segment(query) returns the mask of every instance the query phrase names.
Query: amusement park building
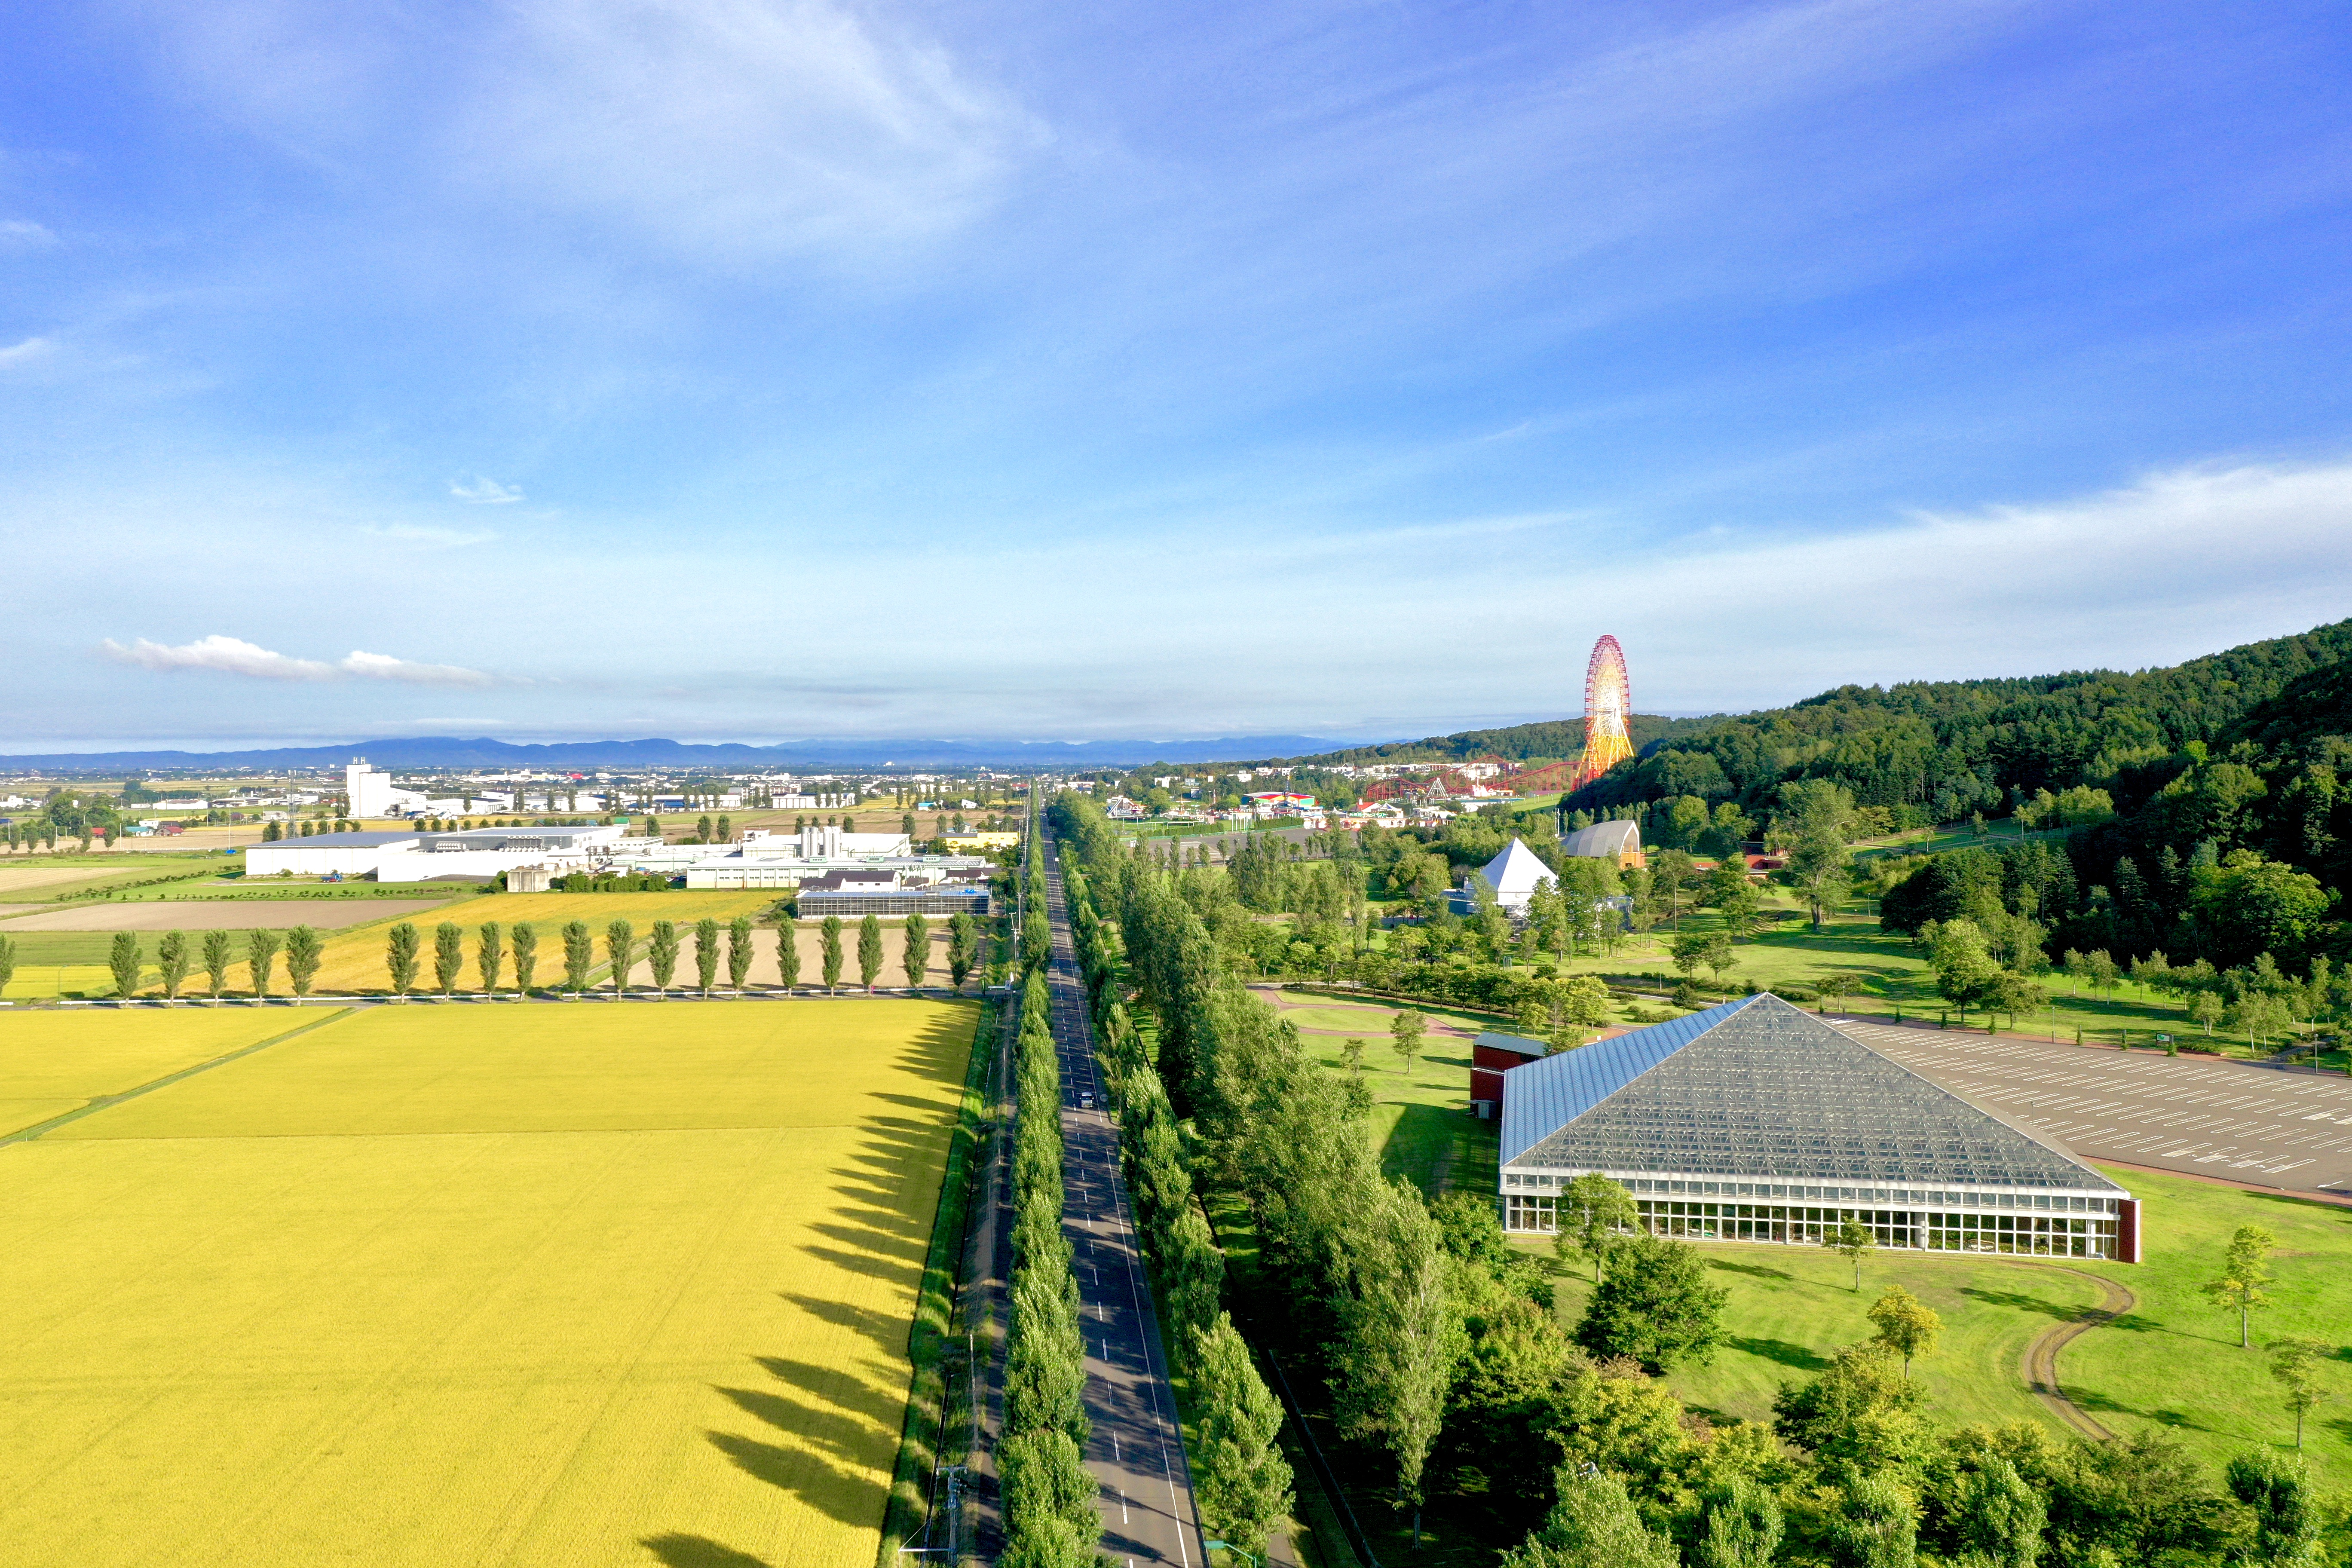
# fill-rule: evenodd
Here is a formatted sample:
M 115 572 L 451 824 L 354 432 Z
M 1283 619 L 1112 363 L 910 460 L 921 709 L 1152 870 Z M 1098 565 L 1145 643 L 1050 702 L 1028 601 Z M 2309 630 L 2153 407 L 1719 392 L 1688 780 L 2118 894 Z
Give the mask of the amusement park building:
M 1601 822 L 1572 832 L 1561 839 L 1560 853 L 1569 858 L 1614 858 L 1621 868 L 1642 867 L 1645 862 L 1638 824 L 1628 820 Z
M 1645 1230 L 1674 1237 L 1815 1244 L 1848 1218 L 1870 1227 L 1879 1247 L 2139 1260 L 2138 1206 L 2129 1194 L 2065 1151 L 1946 1090 L 1821 1020 L 1768 994 L 1748 997 L 1502 1071 L 1501 1197 L 1507 1231 L 1553 1232 L 1560 1192 L 1580 1174 L 1602 1173 L 1629 1189 Z

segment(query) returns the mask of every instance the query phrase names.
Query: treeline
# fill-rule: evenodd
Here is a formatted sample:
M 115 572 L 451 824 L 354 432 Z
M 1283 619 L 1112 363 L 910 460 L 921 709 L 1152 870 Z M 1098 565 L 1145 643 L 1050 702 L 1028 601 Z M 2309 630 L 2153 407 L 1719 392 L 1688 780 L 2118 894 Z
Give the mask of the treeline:
M 1291 760 L 1295 765 L 1360 765 L 1417 761 L 1467 761 L 1489 756 L 1517 762 L 1533 759 L 1568 759 L 1580 754 L 1584 742 L 1584 726 L 1581 718 L 1464 731 L 1418 740 L 1356 747 Z M 1628 718 L 1628 732 L 1637 751 L 1653 742 L 1698 733 L 1721 718 L 1674 718 L 1636 713 Z
M 1925 1554 L 1973 1568 L 2124 1568 L 2124 1564 L 2315 1564 L 2327 1510 L 2300 1458 L 2263 1449 L 2233 1462 L 2220 1479 L 2160 1436 L 2060 1442 L 2032 1422 L 1938 1433 L 1907 1363 L 1935 1350 L 1935 1314 L 1895 1288 L 1870 1309 L 1875 1338 L 1836 1352 L 1820 1374 L 1781 1386 L 1770 1422 L 1716 1422 L 1685 1407 L 1655 1374 L 1707 1357 L 1725 1334 L 1725 1300 L 1688 1244 L 1639 1234 L 1623 1188 L 1590 1176 L 1567 1195 L 1556 1262 L 1514 1249 L 1500 1230 L 1491 1193 L 1456 1193 L 1429 1204 L 1410 1184 L 1382 1183 L 1364 1123 L 1370 1103 L 1357 1074 L 1319 1068 L 1289 1028 L 1232 981 L 1167 866 L 1120 850 L 1089 802 L 1066 796 L 1054 805 L 1056 828 L 1092 869 L 1093 895 L 1118 912 L 1086 939 L 1100 952 L 1097 1012 L 1117 1027 L 1129 1004 L 1153 1015 L 1164 1110 L 1139 1086 L 1139 1122 L 1128 1156 L 1139 1191 L 1210 1189 L 1245 1206 L 1258 1240 L 1265 1296 L 1281 1309 L 1274 1331 L 1322 1374 L 1334 1420 L 1410 1509 L 1429 1499 L 1515 1568 L 1759 1568 L 1776 1563 L 1910 1568 Z M 1557 1271 L 1572 1258 L 1591 1262 L 1600 1280 L 1572 1331 L 1552 1310 Z M 1860 1264 L 1870 1237 L 1857 1225 L 1833 1239 Z M 1140 1043 L 1123 1047 L 1125 1059 L 1152 1065 Z
M 1282 1412 L 1222 1303 L 1225 1262 L 1199 1204 L 1184 1153 L 1184 1136 L 1144 1035 L 1120 999 L 1116 940 L 1098 915 L 1084 871 L 1065 864 L 1065 888 L 1108 1089 L 1118 1115 L 1123 1166 L 1155 1283 L 1168 1316 L 1165 1336 L 1172 1357 L 1191 1377 L 1196 1429 L 1193 1480 L 1198 1507 L 1216 1536 L 1263 1560 L 1265 1538 L 1290 1512 L 1293 1475 L 1278 1447 Z
M 1004 1423 L 995 1455 L 1002 1489 L 1005 1546 L 999 1562 L 1021 1568 L 1094 1568 L 1100 1531 L 1099 1486 L 1084 1467 L 1083 1453 L 1091 1426 L 1084 1409 L 1084 1351 L 1071 1247 L 1064 1231 L 1064 1142 L 1060 1127 L 1061 1085 L 1044 972 L 1032 966 L 1024 982 L 1016 1050 L 1016 1110 L 1013 1142 L 1013 1263 L 1004 1378 Z

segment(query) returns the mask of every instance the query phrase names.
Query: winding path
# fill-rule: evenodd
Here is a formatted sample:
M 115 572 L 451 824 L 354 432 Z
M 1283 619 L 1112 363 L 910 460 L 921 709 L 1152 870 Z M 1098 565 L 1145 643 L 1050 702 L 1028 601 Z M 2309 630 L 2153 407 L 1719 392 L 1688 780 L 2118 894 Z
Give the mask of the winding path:
M 2066 1345 L 2089 1330 L 2111 1321 L 2137 1306 L 2137 1295 L 2122 1285 L 2105 1277 L 2073 1268 L 2053 1269 L 2095 1282 L 2105 1293 L 2103 1302 L 2043 1332 L 2029 1344 L 2022 1358 L 2021 1373 L 2028 1388 L 2071 1429 L 2094 1440 L 2110 1439 L 2116 1435 L 2066 1395 L 2058 1378 L 2058 1353 Z

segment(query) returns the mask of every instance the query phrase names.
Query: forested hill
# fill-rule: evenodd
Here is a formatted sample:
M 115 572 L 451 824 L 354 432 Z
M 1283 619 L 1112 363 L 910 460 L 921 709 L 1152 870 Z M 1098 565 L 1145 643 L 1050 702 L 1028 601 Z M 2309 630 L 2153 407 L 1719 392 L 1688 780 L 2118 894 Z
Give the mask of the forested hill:
M 2025 678 L 1840 688 L 1785 708 L 1703 721 L 1643 746 L 1641 756 L 1582 791 L 1569 805 L 1596 812 L 1679 795 L 1737 800 L 1751 809 L 1768 805 L 1781 784 L 1799 778 L 1827 778 L 1850 789 L 1856 804 L 1937 821 L 2001 813 L 2035 791 L 2130 782 L 2131 771 L 2181 754 L 2192 742 L 2212 745 L 2298 679 L 2352 655 L 2352 619 L 2295 636 L 2255 643 L 2170 667 L 2127 673 L 2102 670 Z
M 1515 762 L 1535 759 L 1559 760 L 1577 757 L 1583 746 L 1583 721 L 1580 718 L 1465 731 L 1424 739 L 1357 747 L 1291 760 L 1299 765 L 1320 766 L 1421 761 L 1462 761 L 1489 756 Z M 1722 716 L 1701 719 L 1635 714 L 1629 721 L 1629 733 L 1637 751 L 1659 741 L 1698 733 L 1705 726 L 1722 721 Z

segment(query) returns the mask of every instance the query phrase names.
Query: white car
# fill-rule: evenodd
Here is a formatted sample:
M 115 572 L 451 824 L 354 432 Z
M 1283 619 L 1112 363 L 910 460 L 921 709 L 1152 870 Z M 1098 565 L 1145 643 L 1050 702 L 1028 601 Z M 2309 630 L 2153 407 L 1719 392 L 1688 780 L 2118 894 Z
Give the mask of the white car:
M 1095 1098 L 1091 1091 L 1083 1091 L 1079 1098 L 1080 1110 L 1093 1110 Z

